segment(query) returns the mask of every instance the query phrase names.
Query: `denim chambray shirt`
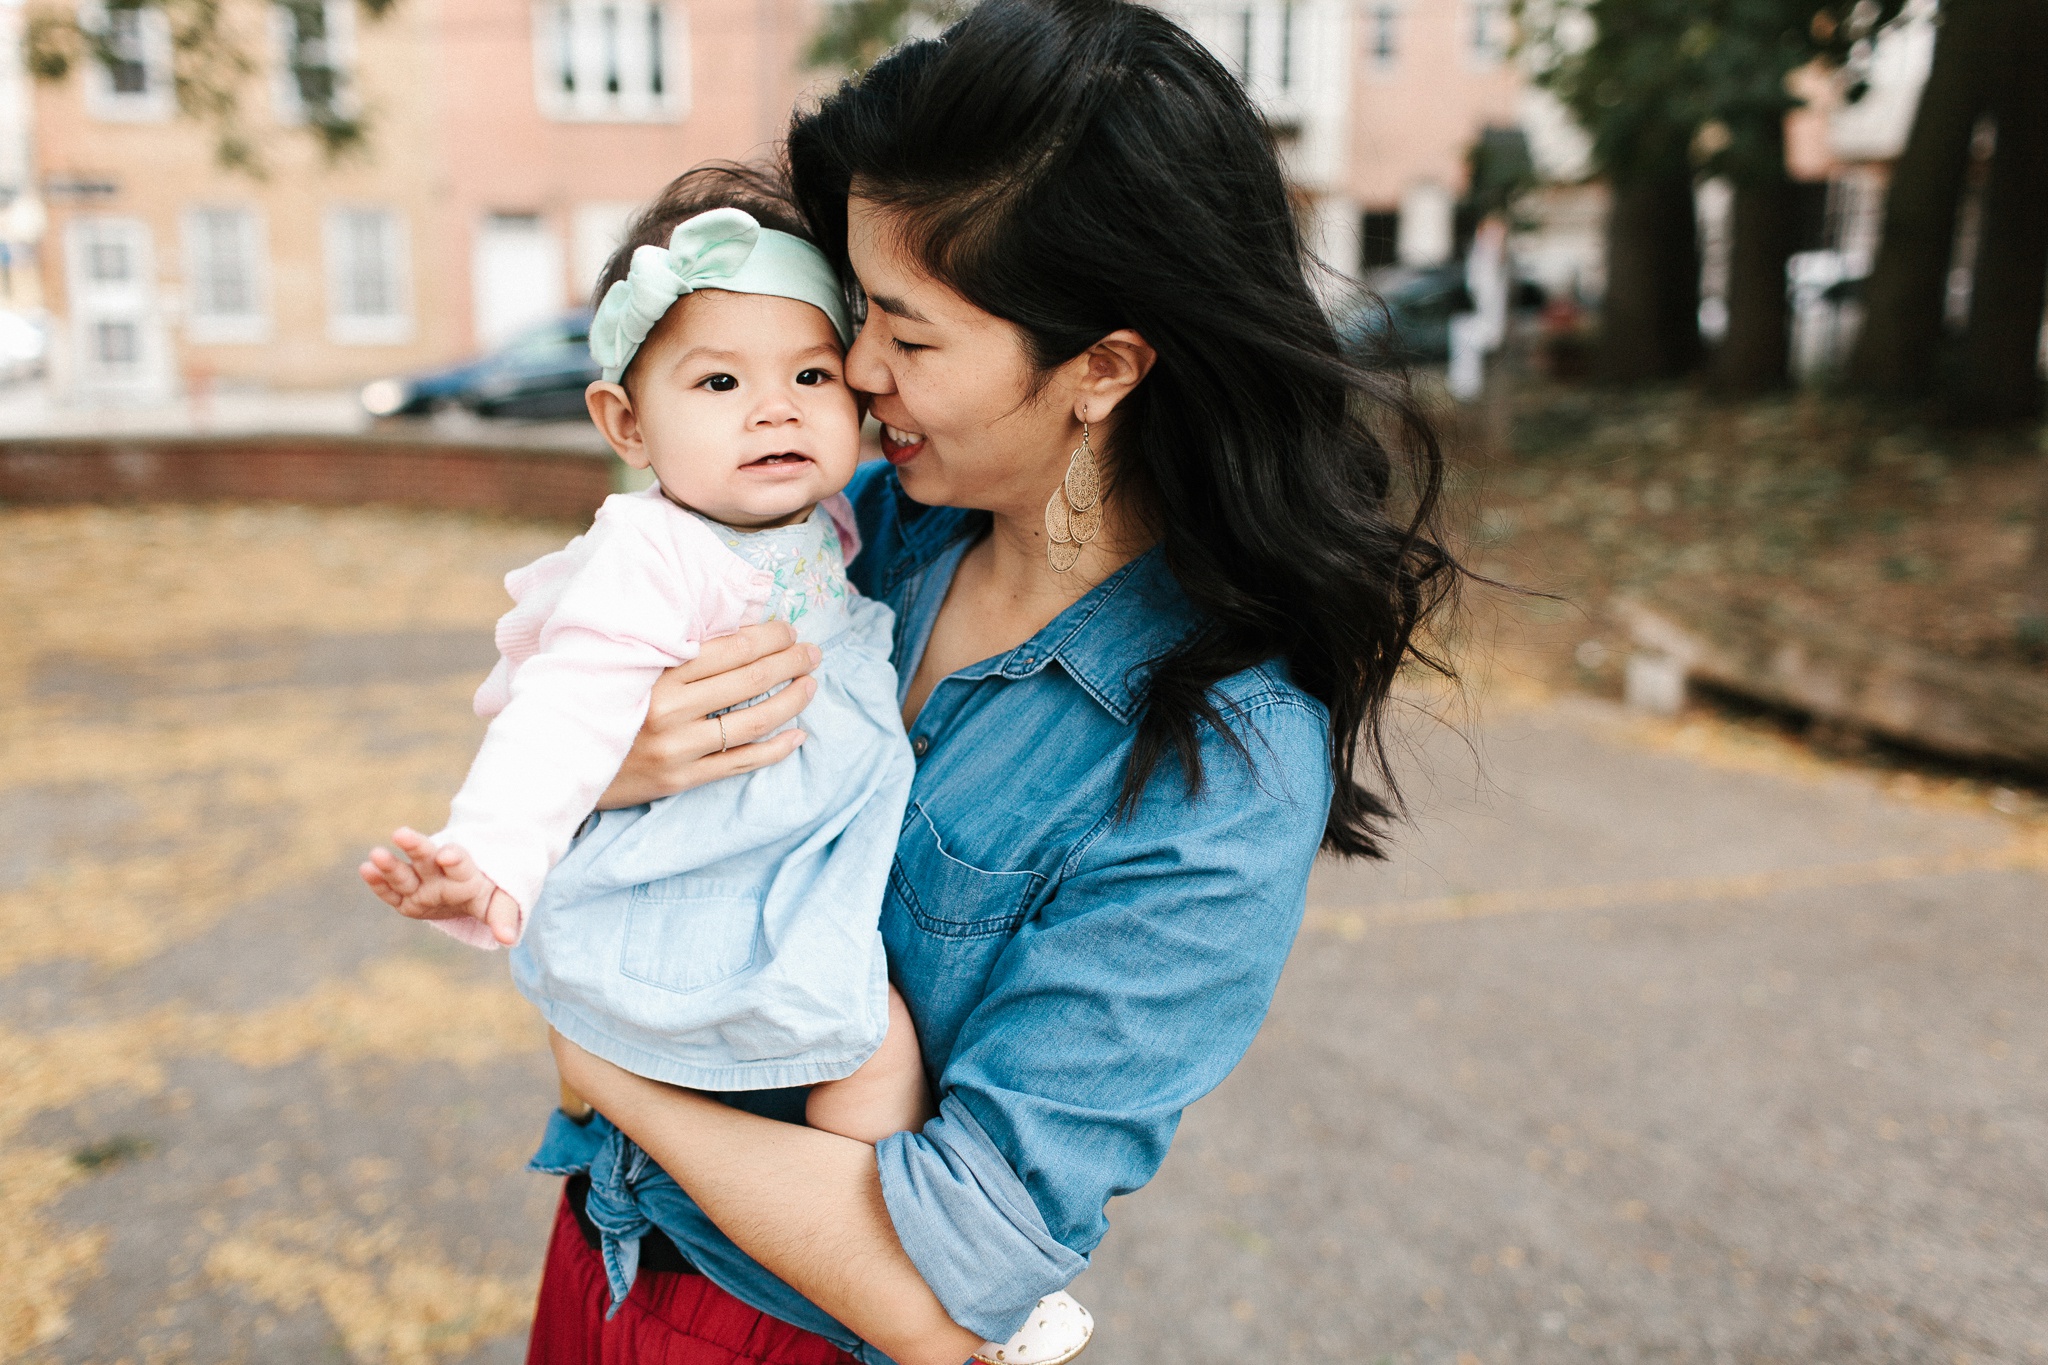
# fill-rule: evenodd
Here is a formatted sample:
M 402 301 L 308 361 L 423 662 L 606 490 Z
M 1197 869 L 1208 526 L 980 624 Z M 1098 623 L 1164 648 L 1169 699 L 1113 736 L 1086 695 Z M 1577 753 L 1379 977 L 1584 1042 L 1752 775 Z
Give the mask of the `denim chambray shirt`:
M 912 1013 L 941 1113 L 920 1132 L 889 1137 L 877 1151 L 886 1206 L 906 1251 L 956 1322 L 992 1340 L 1007 1340 L 1040 1297 L 1072 1281 L 1107 1230 L 1106 1201 L 1145 1185 L 1163 1160 L 1183 1109 L 1218 1084 L 1243 1055 L 1263 1019 L 1303 913 L 1306 884 L 1331 802 L 1326 711 L 1273 663 L 1229 677 L 1217 690 L 1249 762 L 1221 735 L 1204 732 L 1205 788 L 1193 799 L 1169 758 L 1127 819 L 1114 811 L 1144 692 L 1143 664 L 1187 634 L 1197 618 L 1155 549 L 1124 567 L 1016 649 L 954 673 L 936 686 L 909 732 L 918 766 L 880 918 L 891 974 Z M 619 1239 L 659 1225 L 702 1272 L 745 1302 L 881 1363 L 886 1359 L 734 1246 L 667 1176 L 600 1118 L 580 1128 L 556 1116 L 535 1166 L 592 1172 L 591 1217 Z M 896 609 L 895 662 L 907 690 L 960 558 L 987 524 L 987 514 L 917 505 L 903 494 L 893 469 L 879 462 L 861 468 L 849 490 L 865 546 L 850 572 L 856 587 Z M 772 1093 L 728 1098 L 758 1112 L 800 1116 L 800 1099 Z

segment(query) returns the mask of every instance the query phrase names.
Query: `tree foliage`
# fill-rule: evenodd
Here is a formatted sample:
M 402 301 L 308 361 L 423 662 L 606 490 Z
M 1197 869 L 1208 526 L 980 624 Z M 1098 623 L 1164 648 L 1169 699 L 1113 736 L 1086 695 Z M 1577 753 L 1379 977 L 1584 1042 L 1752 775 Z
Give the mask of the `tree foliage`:
M 1849 98 L 1862 93 L 1855 74 L 1876 31 L 1899 14 L 1901 0 L 1586 0 L 1518 0 L 1523 50 L 1536 83 L 1554 93 L 1592 138 L 1595 166 L 1610 176 L 1653 173 L 1677 159 L 1696 158 L 1696 169 L 1711 174 L 1769 173 L 1783 162 L 1772 154 L 1773 139 L 1761 133 L 1801 103 L 1786 86 L 1790 73 L 1813 62 L 1850 70 Z
M 118 10 L 161 14 L 170 36 L 172 82 L 179 115 L 204 124 L 213 132 L 216 158 L 222 166 L 261 177 L 266 167 L 261 146 L 245 115 L 244 98 L 249 82 L 263 70 L 270 8 L 283 9 L 295 25 L 325 25 L 322 0 L 260 0 L 251 6 L 231 0 L 109 0 L 98 22 L 82 21 L 74 8 L 47 6 L 31 9 L 25 28 L 26 65 L 35 79 L 62 82 L 85 62 L 97 61 L 111 69 L 127 55 L 118 50 L 109 16 Z M 304 127 L 331 160 L 363 149 L 367 136 L 366 122 L 330 69 L 295 65 L 290 74 L 300 90 Z M 398 0 L 354 0 L 362 14 L 373 21 L 390 13 Z M 295 47 L 292 56 L 296 62 L 304 49 Z
M 961 17 L 967 7 L 967 0 L 839 0 L 824 7 L 823 18 L 806 53 L 806 63 L 813 68 L 863 72 L 902 41 L 922 29 L 939 30 Z
M 1594 169 L 1608 179 L 1617 199 L 1609 234 L 1610 332 L 1607 369 L 1616 379 L 1667 377 L 1687 370 L 1699 354 L 1697 328 L 1688 313 L 1696 306 L 1698 254 L 1689 212 L 1690 186 L 1698 175 L 1727 175 L 1738 191 L 1736 261 L 1764 284 L 1732 296 L 1731 345 L 1745 387 L 1761 387 L 1784 375 L 1784 120 L 1799 102 L 1787 86 L 1791 73 L 1814 62 L 1849 70 L 1848 95 L 1861 94 L 1854 74 L 1876 30 L 1899 14 L 1900 0 L 1518 0 L 1523 54 L 1537 83 L 1553 93 L 1591 137 Z M 1616 299 L 1620 287 L 1644 297 Z

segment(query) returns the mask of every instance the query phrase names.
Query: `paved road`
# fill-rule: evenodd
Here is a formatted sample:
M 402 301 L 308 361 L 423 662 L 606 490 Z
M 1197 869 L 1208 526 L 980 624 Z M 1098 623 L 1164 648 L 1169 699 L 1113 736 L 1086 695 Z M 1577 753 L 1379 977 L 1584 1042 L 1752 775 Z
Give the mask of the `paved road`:
M 1264 1361 L 2031 1361 L 2048 1359 L 2047 821 L 1998 815 L 1964 791 L 1904 791 L 1707 720 L 1653 724 L 1583 700 L 1496 703 L 1470 737 L 1426 732 L 1408 765 L 1420 819 L 1390 866 L 1319 870 L 1306 929 L 1266 1029 L 1239 1072 L 1190 1114 L 1162 1177 L 1112 1208 L 1113 1232 L 1076 1291 L 1098 1312 L 1098 1365 Z M 0 671 L 0 1354 L 50 1362 L 514 1361 L 554 1187 L 518 1172 L 550 1088 L 532 1024 L 489 960 L 376 912 L 349 873 L 361 839 L 399 819 L 431 820 L 475 742 L 461 702 L 488 655 L 495 575 L 560 538 L 552 531 L 385 513 L 0 513 L 0 622 L 11 642 Z

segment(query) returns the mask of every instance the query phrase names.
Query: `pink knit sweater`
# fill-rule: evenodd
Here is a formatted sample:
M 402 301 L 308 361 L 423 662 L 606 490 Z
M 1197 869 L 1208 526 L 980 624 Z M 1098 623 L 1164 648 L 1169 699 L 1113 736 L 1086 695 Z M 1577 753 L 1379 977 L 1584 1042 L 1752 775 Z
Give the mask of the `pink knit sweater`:
M 505 585 L 517 604 L 496 625 L 500 661 L 475 695 L 475 711 L 493 721 L 436 842 L 461 844 L 489 878 L 519 904 L 523 926 L 547 875 L 618 770 L 646 716 L 652 687 L 663 670 L 696 657 L 703 641 L 761 620 L 773 581 L 724 546 L 711 528 L 652 489 L 606 499 L 591 529 L 565 547 L 507 575 Z M 482 921 L 462 918 L 430 921 L 450 935 L 477 947 L 498 946 Z M 826 504 L 851 552 L 851 510 L 836 496 Z

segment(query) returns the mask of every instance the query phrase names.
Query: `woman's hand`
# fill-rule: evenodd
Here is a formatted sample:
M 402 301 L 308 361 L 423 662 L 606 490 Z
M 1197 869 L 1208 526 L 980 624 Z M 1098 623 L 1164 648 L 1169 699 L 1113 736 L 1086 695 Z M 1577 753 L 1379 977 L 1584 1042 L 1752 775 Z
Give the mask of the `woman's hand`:
M 798 728 L 763 738 L 798 715 L 815 693 L 817 683 L 806 676 L 821 659 L 817 645 L 797 643 L 790 625 L 779 621 L 746 627 L 732 635 L 705 641 L 698 658 L 663 673 L 653 689 L 646 721 L 615 778 L 597 802 L 599 810 L 636 805 L 767 766 L 787 756 L 806 739 Z M 711 716 L 785 683 L 791 685 L 761 703 L 720 717 Z
M 713 1098 L 633 1075 L 549 1031 L 562 1081 L 630 1137 L 692 1196 L 706 1216 L 766 1268 L 900 1365 L 959 1365 L 979 1349 L 979 1336 L 953 1322 L 903 1249 L 886 1206 L 874 1148 L 863 1142 L 733 1109 Z

